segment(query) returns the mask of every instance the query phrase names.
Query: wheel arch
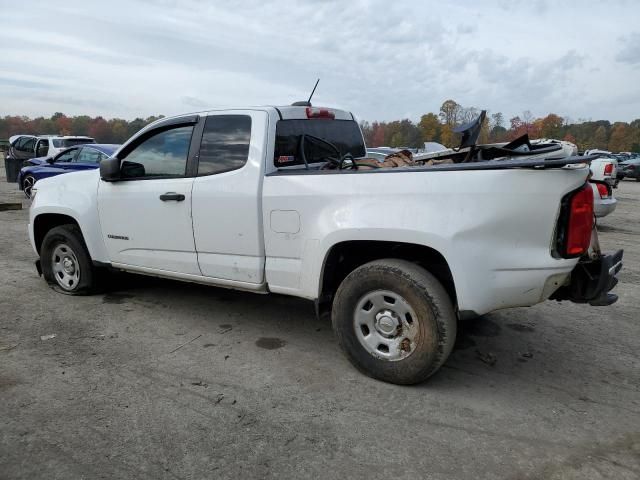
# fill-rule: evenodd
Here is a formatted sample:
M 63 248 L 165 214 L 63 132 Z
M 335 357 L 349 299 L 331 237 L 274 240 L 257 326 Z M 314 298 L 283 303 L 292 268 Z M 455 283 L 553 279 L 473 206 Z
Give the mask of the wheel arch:
M 76 225 L 82 233 L 82 230 L 78 221 L 73 217 L 69 215 L 57 213 L 43 213 L 36 216 L 33 221 L 34 245 L 38 254 L 40 254 L 43 240 L 46 235 L 51 229 L 61 225 L 70 224 Z
M 318 301 L 319 308 L 330 303 L 337 288 L 348 274 L 360 266 L 371 261 L 386 258 L 391 258 L 407 260 L 422 267 L 436 277 L 450 297 L 453 304 L 457 306 L 457 296 L 454 279 L 449 263 L 441 252 L 427 245 L 394 241 L 376 240 L 351 240 L 335 243 L 326 253 L 322 264 L 319 284 Z

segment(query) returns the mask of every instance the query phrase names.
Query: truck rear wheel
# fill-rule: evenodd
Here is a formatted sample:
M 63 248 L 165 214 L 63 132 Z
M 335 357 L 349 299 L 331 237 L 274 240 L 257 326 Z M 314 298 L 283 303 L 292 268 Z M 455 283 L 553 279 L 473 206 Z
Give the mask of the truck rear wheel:
M 450 297 L 437 279 L 424 269 L 408 261 L 395 259 L 385 259 L 371 262 L 357 268 L 346 277 L 336 292 L 332 310 L 332 323 L 340 345 L 349 359 L 359 370 L 372 377 L 395 384 L 413 384 L 422 382 L 438 370 L 448 357 L 454 345 L 456 333 L 456 318 Z
M 73 295 L 87 295 L 92 293 L 96 286 L 96 272 L 85 244 L 80 229 L 75 225 L 69 224 L 52 228 L 44 237 L 40 251 L 40 259 L 44 278 L 51 287 L 58 292 Z

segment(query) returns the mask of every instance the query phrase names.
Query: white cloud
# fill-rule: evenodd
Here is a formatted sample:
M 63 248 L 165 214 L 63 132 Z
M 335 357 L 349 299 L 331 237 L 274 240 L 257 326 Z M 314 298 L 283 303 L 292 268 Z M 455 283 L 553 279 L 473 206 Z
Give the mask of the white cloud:
M 350 109 L 360 118 L 386 120 L 407 117 L 417 120 L 423 112 L 436 111 L 445 99 L 452 98 L 462 104 L 504 112 L 506 118 L 528 109 L 538 116 L 552 111 L 575 118 L 601 118 L 626 121 L 640 116 L 640 103 L 635 92 L 640 79 L 634 22 L 640 12 L 637 2 L 554 2 L 515 0 L 478 3 L 470 0 L 430 2 L 359 0 L 349 2 L 309 0 L 305 1 L 183 2 L 114 0 L 92 4 L 77 0 L 45 5 L 28 0 L 9 6 L 0 1 L 4 21 L 0 34 L 0 55 L 4 60 L 0 76 L 0 114 L 44 115 L 59 112 L 132 118 L 154 114 L 171 114 L 218 105 L 283 104 L 306 98 L 317 76 L 322 78 L 314 102 Z

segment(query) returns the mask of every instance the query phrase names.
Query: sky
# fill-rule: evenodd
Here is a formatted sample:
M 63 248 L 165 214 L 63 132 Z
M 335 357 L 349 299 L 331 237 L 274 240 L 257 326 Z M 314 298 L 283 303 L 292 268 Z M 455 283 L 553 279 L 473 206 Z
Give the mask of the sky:
M 318 76 L 321 80 L 312 103 L 351 110 L 359 119 L 385 121 L 406 118 L 416 121 L 426 112 L 438 112 L 443 101 L 451 98 L 463 106 L 502 112 L 507 119 L 528 109 L 536 117 L 552 112 L 573 120 L 629 121 L 640 117 L 640 1 L 467 0 L 411 1 L 396 0 L 202 1 L 130 0 L 45 2 L 0 0 L 0 115 L 48 116 L 57 112 L 129 119 L 159 114 L 169 115 L 226 106 L 283 105 L 307 98 Z

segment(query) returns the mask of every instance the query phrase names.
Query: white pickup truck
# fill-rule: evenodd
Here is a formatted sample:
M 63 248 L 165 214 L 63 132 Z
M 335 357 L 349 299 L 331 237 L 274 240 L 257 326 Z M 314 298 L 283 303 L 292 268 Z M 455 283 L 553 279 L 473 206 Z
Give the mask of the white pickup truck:
M 142 129 L 97 169 L 38 181 L 30 211 L 29 236 L 39 259 L 35 265 L 51 286 L 64 294 L 94 293 L 100 271 L 107 268 L 262 293 L 275 292 L 316 301 L 317 312 L 330 312 L 337 339 L 351 361 L 366 374 L 389 382 L 408 384 L 424 381 L 443 364 L 454 346 L 457 321 L 508 307 L 531 306 L 549 298 L 609 306 L 617 297 L 610 293 L 621 265 L 622 250 L 610 255 L 600 253 L 593 218 L 592 189 L 585 183 L 589 172 L 584 156 L 550 160 L 539 157 L 484 161 L 466 161 L 393 168 L 358 167 L 358 159 L 366 154 L 360 128 L 351 113 L 306 105 L 218 110 L 163 119 Z

